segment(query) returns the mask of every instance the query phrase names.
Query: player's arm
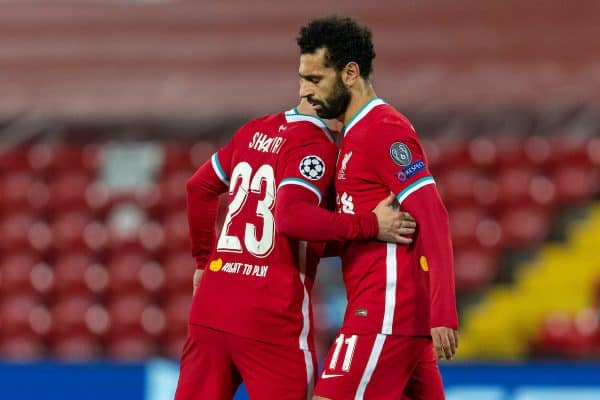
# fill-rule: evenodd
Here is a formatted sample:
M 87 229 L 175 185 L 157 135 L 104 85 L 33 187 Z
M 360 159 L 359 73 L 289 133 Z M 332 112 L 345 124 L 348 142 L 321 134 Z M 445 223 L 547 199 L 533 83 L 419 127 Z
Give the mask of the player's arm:
M 379 176 L 395 194 L 401 209 L 409 212 L 416 220 L 419 227 L 418 251 L 421 258 L 422 267 L 428 271 L 430 283 L 430 319 L 431 332 L 438 355 L 449 359 L 454 355 L 458 341 L 458 320 L 456 306 L 454 280 L 454 267 L 450 232 L 447 212 L 436 188 L 435 182 L 428 169 L 426 158 L 414 132 L 409 126 L 388 124 L 382 131 L 390 132 L 376 149 L 374 156 L 383 161 L 377 164 L 376 168 Z
M 394 200 L 393 195 L 381 201 L 373 211 L 365 214 L 346 214 L 330 211 L 319 206 L 319 198 L 314 193 L 299 186 L 289 185 L 281 188 L 278 192 L 275 213 L 276 225 L 279 232 L 288 236 L 303 240 L 340 242 L 361 239 L 378 239 L 384 241 L 408 244 L 412 242 L 411 236 L 414 232 L 416 224 L 410 215 L 396 210 L 392 207 Z M 333 256 L 330 251 L 327 256 Z
M 199 168 L 189 180 L 186 185 L 187 203 L 187 213 L 191 244 L 192 250 L 192 254 L 196 261 L 196 265 L 198 269 L 204 269 L 214 247 L 216 239 L 215 225 L 217 217 L 219 195 L 226 191 L 227 187 L 217 174 L 213 165 L 218 162 L 218 153 L 215 153 L 212 158 Z
M 232 157 L 238 135 L 240 131 L 250 124 L 250 123 L 241 128 L 227 144 L 211 156 L 211 158 L 200 167 L 188 181 L 186 185 L 187 203 L 187 212 L 192 254 L 196 261 L 197 269 L 204 269 L 215 246 L 216 238 L 215 224 L 217 219 L 219 196 L 228 189 L 231 170 Z M 202 274 L 198 272 L 194 277 L 193 283 L 196 288 Z
M 340 241 L 377 238 L 388 241 L 403 243 L 410 243 L 411 239 L 401 235 L 411 235 L 414 231 L 413 222 L 404 220 L 402 215 L 391 207 L 394 198 L 385 199 L 373 212 L 355 215 L 336 213 L 321 207 L 333 179 L 337 149 L 331 142 L 315 141 L 290 150 L 283 155 L 286 167 L 278 189 L 275 213 L 276 224 L 278 232 L 301 240 L 320 241 Z
M 423 187 L 406 197 L 401 206 L 415 216 L 419 224 L 422 258 L 421 263 L 428 268 L 430 276 L 430 305 L 431 331 L 435 349 L 439 357 L 450 359 L 454 356 L 458 343 L 458 320 L 456 306 L 454 278 L 454 269 L 451 237 L 449 225 L 448 214 L 443 204 L 435 185 L 431 184 Z

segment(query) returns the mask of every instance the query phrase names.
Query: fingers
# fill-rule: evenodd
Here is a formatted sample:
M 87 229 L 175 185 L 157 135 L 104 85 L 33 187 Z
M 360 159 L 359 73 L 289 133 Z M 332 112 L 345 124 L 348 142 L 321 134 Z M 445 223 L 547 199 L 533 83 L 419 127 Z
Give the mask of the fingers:
M 458 332 L 450 328 L 442 327 L 433 328 L 431 332 L 435 352 L 438 359 L 442 359 L 451 360 L 455 356 L 458 343 Z
M 395 242 L 399 244 L 403 244 L 407 245 L 413 242 L 412 238 L 406 237 L 400 235 L 396 235 L 398 236 L 395 236 L 394 241 Z
M 401 211 L 400 214 L 403 220 L 413 221 L 414 223 L 415 219 L 412 216 L 412 215 L 407 212 Z
M 435 353 L 437 358 L 440 359 L 444 358 L 444 353 L 441 339 L 440 335 L 436 332 L 432 332 L 433 345 Z
M 453 342 L 453 335 L 448 332 L 443 332 L 446 334 L 442 334 L 442 348 L 444 356 L 446 360 L 450 360 L 454 357 L 455 350 Z M 452 336 L 452 342 L 450 339 Z

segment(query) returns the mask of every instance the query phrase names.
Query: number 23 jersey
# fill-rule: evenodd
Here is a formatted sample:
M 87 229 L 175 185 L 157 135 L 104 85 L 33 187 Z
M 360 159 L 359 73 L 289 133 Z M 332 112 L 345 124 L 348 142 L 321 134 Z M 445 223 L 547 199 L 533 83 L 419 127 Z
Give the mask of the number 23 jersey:
M 322 243 L 302 242 L 277 233 L 274 214 L 278 188 L 287 185 L 297 185 L 314 193 L 315 201 L 323 205 L 334 173 L 337 150 L 333 137 L 323 121 L 315 117 L 299 114 L 296 109 L 256 119 L 241 127 L 229 143 L 212 156 L 211 161 L 214 173 L 228 189 L 228 206 L 225 221 L 196 293 L 192 306 L 190 322 L 254 339 L 296 347 L 306 350 L 313 348 L 310 296 L 318 262 L 323 250 Z

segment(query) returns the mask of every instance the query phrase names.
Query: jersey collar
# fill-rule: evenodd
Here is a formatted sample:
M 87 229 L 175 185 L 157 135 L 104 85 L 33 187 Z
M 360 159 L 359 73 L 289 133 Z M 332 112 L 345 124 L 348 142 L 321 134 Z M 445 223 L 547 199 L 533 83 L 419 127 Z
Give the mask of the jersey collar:
M 335 143 L 335 138 L 327 126 L 327 124 L 320 118 L 312 115 L 302 114 L 298 112 L 297 108 L 293 108 L 285 112 L 286 122 L 290 123 L 293 122 L 298 122 L 302 121 L 309 122 L 316 126 L 320 128 L 327 137 L 332 143 Z
M 379 98 L 373 98 L 361 107 L 352 117 L 344 129 L 343 132 L 344 138 L 352 127 L 353 127 L 362 119 L 374 108 L 378 106 L 383 104 L 387 104 L 385 101 Z

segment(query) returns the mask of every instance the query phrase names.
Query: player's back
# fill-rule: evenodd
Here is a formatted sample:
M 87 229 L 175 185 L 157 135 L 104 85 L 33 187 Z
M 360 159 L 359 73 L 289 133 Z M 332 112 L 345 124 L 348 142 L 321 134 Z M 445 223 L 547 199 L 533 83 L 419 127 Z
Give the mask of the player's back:
M 312 349 L 312 339 L 309 295 L 323 244 L 301 242 L 278 234 L 273 213 L 278 189 L 281 185 L 293 184 L 305 187 L 319 196 L 326 193 L 332 177 L 337 149 L 325 124 L 318 118 L 301 115 L 291 109 L 286 113 L 274 114 L 251 121 L 239 130 L 231 141 L 212 157 L 213 168 L 222 181 L 229 186 L 227 214 L 208 267 L 203 275 L 192 309 L 191 322 L 255 339 Z

